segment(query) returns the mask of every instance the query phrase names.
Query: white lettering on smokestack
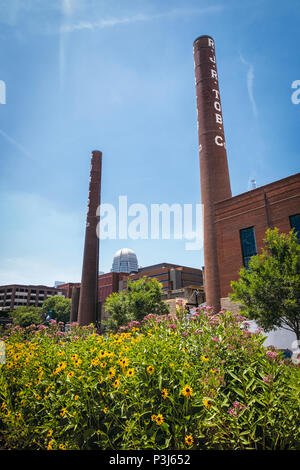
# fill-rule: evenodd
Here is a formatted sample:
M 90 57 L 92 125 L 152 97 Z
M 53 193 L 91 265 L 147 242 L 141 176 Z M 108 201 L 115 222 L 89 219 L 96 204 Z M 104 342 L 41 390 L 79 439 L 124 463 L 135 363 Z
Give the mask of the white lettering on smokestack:
M 214 108 L 217 112 L 215 114 L 216 123 L 222 125 L 223 125 L 223 121 L 221 113 L 220 95 L 218 90 L 216 89 L 212 89 L 212 91 L 215 95 Z M 218 135 L 215 138 L 215 144 L 219 146 L 223 146 L 225 149 L 226 147 L 223 137 L 222 137 Z M 211 78 L 212 78 L 218 81 L 218 76 L 216 70 L 210 68 L 211 72 Z M 214 41 L 210 38 L 208 38 L 208 46 L 214 48 Z M 209 60 L 214 64 L 216 64 L 216 60 L 215 55 L 211 55 L 213 56 L 209 56 Z M 221 127 L 218 128 L 221 129 Z

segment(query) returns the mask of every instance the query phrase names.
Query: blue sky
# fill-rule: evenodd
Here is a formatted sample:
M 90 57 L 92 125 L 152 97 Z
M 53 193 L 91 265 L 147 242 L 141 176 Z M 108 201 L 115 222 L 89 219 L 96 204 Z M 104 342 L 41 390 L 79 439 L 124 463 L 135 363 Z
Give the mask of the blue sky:
M 300 79 L 300 5 L 297 0 L 281 2 L 270 0 L 221 1 L 187 0 L 52 0 L 0 0 L 0 79 L 6 84 L 6 104 L 0 104 L 0 203 L 1 221 L 0 244 L 0 284 L 27 283 L 53 285 L 55 280 L 80 281 L 88 190 L 90 152 L 95 149 L 103 151 L 102 202 L 118 205 L 118 196 L 127 195 L 128 204 L 179 203 L 201 203 L 193 55 L 193 42 L 198 35 L 209 34 L 215 39 L 220 90 L 233 196 L 247 191 L 250 179 L 254 178 L 259 186 L 298 172 L 300 152 L 300 106 L 292 103 L 292 81 Z M 119 248 L 130 247 L 137 253 L 139 264 L 144 266 L 165 261 L 196 267 L 203 266 L 203 251 L 186 251 L 184 240 L 118 240 L 105 240 L 100 243 L 100 271 L 109 272 L 114 254 Z

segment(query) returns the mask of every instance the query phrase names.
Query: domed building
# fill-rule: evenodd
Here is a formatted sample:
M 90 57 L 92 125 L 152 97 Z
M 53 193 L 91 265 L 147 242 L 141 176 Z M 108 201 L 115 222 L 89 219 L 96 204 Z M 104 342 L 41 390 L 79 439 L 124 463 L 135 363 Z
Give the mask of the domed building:
M 132 250 L 128 248 L 122 248 L 115 253 L 113 260 L 112 268 L 111 271 L 113 272 L 130 273 L 134 273 L 138 272 L 138 262 L 137 257 L 133 250 Z

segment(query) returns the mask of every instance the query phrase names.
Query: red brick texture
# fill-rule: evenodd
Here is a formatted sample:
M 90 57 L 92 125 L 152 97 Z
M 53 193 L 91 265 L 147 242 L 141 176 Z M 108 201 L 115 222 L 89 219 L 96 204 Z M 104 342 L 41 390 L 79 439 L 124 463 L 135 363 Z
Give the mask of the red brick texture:
M 281 232 L 288 233 L 291 229 L 289 216 L 294 215 L 300 212 L 300 173 L 294 175 L 225 200 L 215 204 L 215 223 L 217 243 L 217 252 L 220 283 L 220 292 L 221 298 L 227 297 L 229 292 L 231 292 L 230 281 L 239 279 L 238 273 L 243 264 L 242 252 L 240 238 L 240 230 L 246 228 L 254 226 L 255 232 L 256 242 L 258 254 L 260 253 L 263 246 L 263 241 L 267 229 L 277 227 Z

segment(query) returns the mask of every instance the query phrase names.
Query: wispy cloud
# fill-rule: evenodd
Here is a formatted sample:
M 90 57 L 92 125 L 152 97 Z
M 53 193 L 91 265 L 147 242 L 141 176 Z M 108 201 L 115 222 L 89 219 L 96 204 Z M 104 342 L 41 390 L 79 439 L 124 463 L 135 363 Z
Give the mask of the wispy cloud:
M 138 14 L 130 16 L 107 18 L 109 19 L 102 19 L 94 21 L 82 21 L 71 23 L 65 24 L 61 26 L 61 32 L 68 33 L 77 31 L 88 30 L 92 31 L 98 29 L 113 27 L 120 25 L 142 22 L 151 21 L 156 19 L 176 17 L 185 16 L 198 15 L 202 15 L 219 12 L 225 7 L 218 5 L 205 8 L 185 9 L 174 9 L 166 12 L 155 14 L 150 15 L 146 14 Z
M 20 151 L 23 155 L 32 160 L 35 161 L 35 160 L 32 156 L 23 145 L 22 145 L 13 138 L 7 134 L 7 133 L 0 129 L 0 136 L 1 136 L 7 141 Z
M 254 66 L 246 61 L 242 55 L 240 55 L 240 59 L 242 63 L 248 67 L 247 76 L 247 87 L 249 99 L 251 104 L 254 116 L 257 117 L 258 113 L 253 91 L 254 79 Z

